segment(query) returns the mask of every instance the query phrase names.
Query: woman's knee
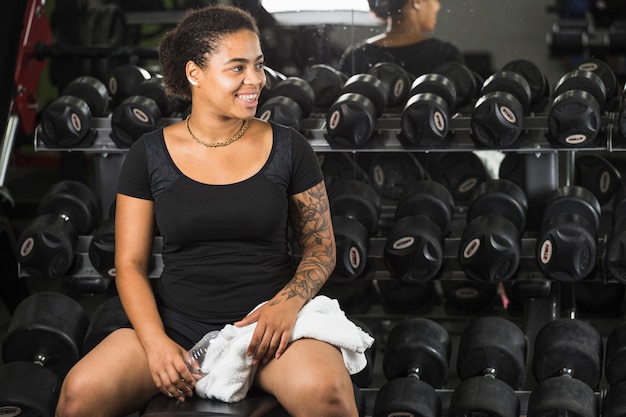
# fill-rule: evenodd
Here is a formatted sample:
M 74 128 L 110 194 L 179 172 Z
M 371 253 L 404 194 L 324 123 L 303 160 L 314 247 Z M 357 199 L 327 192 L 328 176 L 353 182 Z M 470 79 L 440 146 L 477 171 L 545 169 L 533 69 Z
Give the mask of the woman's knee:
M 302 414 L 297 414 L 302 416 L 315 415 L 322 415 L 330 417 L 346 417 L 357 416 L 357 410 L 353 385 L 341 379 L 335 378 L 321 378 L 317 379 L 300 380 L 295 388 L 296 392 L 295 397 L 300 404 L 304 405 Z
M 56 417 L 72 417 L 93 415 L 93 409 L 94 405 L 89 395 L 95 391 L 88 374 L 74 372 L 70 372 L 65 378 L 62 385 L 59 398 L 56 409 Z

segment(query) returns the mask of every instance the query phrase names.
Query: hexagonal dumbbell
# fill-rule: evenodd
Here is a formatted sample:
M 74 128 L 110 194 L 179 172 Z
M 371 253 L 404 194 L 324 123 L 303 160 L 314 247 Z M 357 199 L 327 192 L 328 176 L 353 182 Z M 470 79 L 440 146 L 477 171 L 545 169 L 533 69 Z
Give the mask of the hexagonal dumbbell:
M 315 103 L 315 95 L 314 91 L 307 81 L 299 77 L 289 77 L 278 82 L 270 92 L 266 101 L 257 109 L 257 116 L 262 120 L 269 120 L 300 130 L 302 120 L 310 115 Z
M 96 225 L 100 215 L 98 199 L 93 191 L 83 183 L 71 180 L 66 180 L 53 185 L 45 194 L 38 207 L 37 217 L 28 224 L 21 234 L 17 242 L 17 258 L 22 268 L 27 272 L 39 278 L 57 278 L 68 272 L 75 262 L 75 249 L 78 236 L 88 234 Z
M 444 75 L 435 73 L 428 73 L 420 76 L 413 81 L 407 100 L 403 109 L 400 123 L 401 127 L 398 139 L 403 146 L 407 147 L 430 146 L 443 147 L 449 132 L 449 122 L 456 105 L 456 88 L 452 80 Z
M 505 318 L 486 316 L 474 320 L 463 332 L 460 339 L 457 363 L 457 373 L 462 382 L 456 387 L 450 400 L 449 417 L 458 417 L 477 413 L 505 417 L 518 417 L 520 410 L 520 403 L 515 390 L 522 387 L 525 377 L 526 337 L 518 326 Z
M 403 106 L 408 98 L 408 94 L 415 76 L 412 75 L 399 65 L 391 62 L 378 62 L 369 69 L 368 73 L 373 75 L 382 81 L 386 88 L 387 93 L 386 110 L 393 112 Z
M 574 70 L 563 75 L 557 83 L 554 90 L 554 98 L 548 116 L 548 130 L 545 137 L 556 146 L 576 148 L 594 146 L 600 141 L 601 119 L 607 103 L 607 98 L 611 96 L 616 85 L 612 71 L 608 65 L 598 60 L 589 60 L 583 62 Z
M 536 250 L 536 257 L 540 269 L 547 277 L 564 281 L 575 281 L 586 277 L 595 269 L 597 253 L 597 239 L 601 210 L 599 203 L 593 194 L 587 189 L 577 186 L 564 186 L 550 192 L 546 197 L 541 225 L 537 233 Z
M 326 131 L 325 136 L 331 146 L 339 148 L 350 148 L 361 147 L 370 141 L 375 131 L 377 120 L 387 105 L 387 91 L 383 82 L 372 74 L 355 74 L 348 79 L 342 88 L 340 95 L 330 107 L 326 116 Z
M 44 144 L 51 148 L 69 148 L 81 146 L 88 147 L 92 145 L 97 136 L 97 131 L 91 127 L 91 121 L 93 117 L 104 117 L 108 110 L 110 97 L 105 84 L 96 78 L 89 76 L 81 76 L 71 81 L 62 91 L 60 96 L 46 107 L 42 114 L 41 125 L 39 131 L 39 136 Z
M 467 213 L 467 223 L 463 231 L 459 245 L 458 259 L 461 267 L 467 276 L 473 280 L 492 283 L 508 280 L 514 276 L 519 266 L 521 251 L 521 238 L 524 231 L 528 204 L 526 196 L 522 189 L 511 181 L 501 179 L 484 181 L 476 189 L 474 198 L 469 205 Z
M 381 209 L 381 202 L 380 197 L 373 187 L 362 181 L 344 179 L 335 182 L 328 192 L 337 249 L 337 265 L 329 278 L 337 281 L 353 279 L 362 276 L 367 269 L 370 244 L 370 237 L 374 235 L 378 228 Z
M 531 92 L 529 83 L 522 75 L 511 71 L 500 71 L 490 76 L 484 83 L 481 90 L 481 96 L 476 102 L 471 114 L 470 124 L 471 130 L 471 137 L 476 144 L 483 147 L 494 148 L 513 146 L 518 140 L 523 129 L 524 117 L 528 112 L 531 98 Z
M 449 232 L 454 203 L 450 193 L 442 184 L 432 181 L 420 181 L 413 184 L 407 189 L 403 198 L 397 204 L 395 214 L 395 223 L 387 235 L 383 251 L 383 260 L 392 277 L 403 281 L 422 282 L 432 279 L 438 275 L 443 264 L 444 238 Z
M 532 368 L 537 384 L 533 389 L 528 399 L 528 417 L 536 417 L 548 415 L 573 415 L 593 417 L 598 416 L 599 406 L 594 390 L 598 386 L 602 372 L 603 344 L 599 332 L 590 324 L 580 319 L 560 318 L 549 322 L 540 329 L 535 338 Z
M 2 345 L 2 356 L 4 365 L 0 366 L 0 410 L 7 415 L 23 415 L 49 417 L 53 417 L 58 398 L 61 382 L 69 370 L 81 356 L 81 345 L 89 324 L 89 318 L 79 303 L 64 294 L 43 292 L 31 295 L 19 304 L 12 317 Z
M 441 400 L 435 389 L 443 386 L 447 380 L 448 364 L 450 359 L 451 343 L 449 334 L 441 325 L 431 320 L 423 318 L 410 318 L 400 322 L 392 328 L 388 335 L 387 346 L 383 360 L 383 370 L 388 381 L 379 390 L 376 395 L 372 417 L 405 416 L 440 417 L 442 407 Z

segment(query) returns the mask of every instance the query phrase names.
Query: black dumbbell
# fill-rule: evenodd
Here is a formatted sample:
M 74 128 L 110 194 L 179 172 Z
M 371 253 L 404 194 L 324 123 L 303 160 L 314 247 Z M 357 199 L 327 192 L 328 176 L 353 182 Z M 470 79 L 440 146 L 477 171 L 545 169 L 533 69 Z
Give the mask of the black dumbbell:
M 52 148 L 69 148 L 81 146 L 87 147 L 91 146 L 97 137 L 97 131 L 91 127 L 91 121 L 93 117 L 104 117 L 108 110 L 110 98 L 105 84 L 96 78 L 89 76 L 81 76 L 71 81 L 62 91 L 60 96 L 46 107 L 42 114 L 41 125 L 39 131 L 39 137 L 46 146 Z
M 621 136 L 622 142 L 626 137 L 626 83 L 622 90 L 620 100 L 619 108 L 616 117 L 617 129 Z
M 90 322 L 81 345 L 81 352 L 83 356 L 93 349 L 99 343 L 110 334 L 114 331 L 129 323 L 128 319 L 118 296 L 112 296 L 101 302 L 96 308 L 91 315 Z
M 121 64 L 112 69 L 108 79 L 108 90 L 113 101 L 113 107 L 116 107 L 128 98 L 132 96 L 132 90 L 141 83 L 152 78 L 152 74 L 146 69 L 140 66 L 132 64 Z
M 462 382 L 455 388 L 450 400 L 449 417 L 459 417 L 479 413 L 487 415 L 506 417 L 516 417 L 520 415 L 520 403 L 515 390 L 521 388 L 525 377 L 526 338 L 520 327 L 503 317 L 487 316 L 476 319 L 463 331 L 459 344 L 457 363 L 457 373 Z
M 309 83 L 314 92 L 315 102 L 315 107 L 320 110 L 327 110 L 332 103 L 339 97 L 342 88 L 348 78 L 347 75 L 331 66 L 326 64 L 315 64 L 305 69 L 302 78 Z
M 317 155 L 320 162 L 324 177 L 325 182 L 327 189 L 331 189 L 335 182 L 344 179 L 352 179 L 362 181 L 371 182 L 368 174 L 361 163 L 361 158 L 366 157 L 365 153 L 326 152 L 319 152 Z
M 538 230 L 535 253 L 540 270 L 549 278 L 565 281 L 575 281 L 586 277 L 595 269 L 597 252 L 597 237 L 600 220 L 601 209 L 598 201 L 590 191 L 580 186 L 564 186 L 550 192 L 546 197 L 541 224 Z
M 452 81 L 455 87 L 456 95 L 455 108 L 461 110 L 467 106 L 472 104 L 477 97 L 484 80 L 465 65 L 455 62 L 446 62 L 436 66 L 431 72 L 437 74 L 443 75 Z
M 387 199 L 393 201 L 397 201 L 404 193 L 407 187 L 414 182 L 426 179 L 428 175 L 418 158 L 413 153 L 407 152 L 377 152 L 369 155 L 365 155 L 360 160 L 364 166 L 366 172 L 371 181 L 372 186 L 377 190 L 383 199 Z
M 402 114 L 400 122 L 401 128 L 397 138 L 404 147 L 423 146 L 431 146 L 442 147 L 444 141 L 448 136 L 450 119 L 456 106 L 456 88 L 452 80 L 444 75 L 435 73 L 428 73 L 420 76 L 413 81 Z
M 403 198 L 398 202 L 395 212 L 395 224 L 387 235 L 383 251 L 383 260 L 392 278 L 412 282 L 423 282 L 432 279 L 438 275 L 443 264 L 444 238 L 450 231 L 450 224 L 453 213 L 454 202 L 450 193 L 442 184 L 432 181 L 419 181 L 409 186 Z
M 610 82 L 612 72 L 605 64 L 601 66 L 601 61 L 587 61 L 580 64 L 578 68 L 563 75 L 558 82 L 554 90 L 554 98 L 548 116 L 548 130 L 545 137 L 556 146 L 577 148 L 595 146 L 600 141 L 601 119 L 611 93 L 608 89 L 614 89 L 616 84 Z
M 476 144 L 483 147 L 492 148 L 508 147 L 516 144 L 522 132 L 525 116 L 529 110 L 531 98 L 531 90 L 528 81 L 520 74 L 510 71 L 499 71 L 486 79 L 481 89 L 481 95 L 475 104 L 470 116 L 471 138 Z
M 534 347 L 532 369 L 537 384 L 533 389 L 528 399 L 528 417 L 536 417 L 548 415 L 573 415 L 593 417 L 598 416 L 599 406 L 594 389 L 598 386 L 602 373 L 603 344 L 600 334 L 591 324 L 579 319 L 559 318 L 549 322 L 540 329 L 536 336 Z
M 358 180 L 344 179 L 334 183 L 328 192 L 331 211 L 337 251 L 337 259 L 336 266 L 329 279 L 340 281 L 361 277 L 367 269 L 370 244 L 370 237 L 374 235 L 378 229 L 378 225 L 381 209 L 381 202 L 380 197 L 373 187 L 366 183 Z
M 606 342 L 604 373 L 605 378 L 609 385 L 608 390 L 602 401 L 602 411 L 601 415 L 607 417 L 618 417 L 624 414 L 626 406 L 626 322 L 615 325 L 608 335 Z
M 441 183 L 451 192 L 455 202 L 462 203 L 467 203 L 472 197 L 477 186 L 488 179 L 488 175 L 485 167 L 481 159 L 474 152 L 432 152 L 425 155 L 425 166 L 426 170 L 430 175 L 431 179 Z
M 43 292 L 32 294 L 19 304 L 12 317 L 2 345 L 2 357 L 4 365 L 0 366 L 0 409 L 4 414 L 14 415 L 53 417 L 62 381 L 69 370 L 81 356 L 81 345 L 89 324 L 89 318 L 79 303 L 66 295 L 58 293 Z
M 617 192 L 614 197 L 612 208 L 612 224 L 607 238 L 604 258 L 607 275 L 615 279 L 622 284 L 626 284 L 626 191 L 626 187 L 621 187 Z
M 292 127 L 296 130 L 300 130 L 302 119 L 308 117 L 311 113 L 315 103 L 315 95 L 314 91 L 307 81 L 299 77 L 292 76 L 278 82 L 270 92 L 266 101 L 257 109 L 257 117 L 266 121 L 273 121 L 277 123 Z
M 98 276 L 85 277 L 81 277 L 77 279 L 70 279 L 70 284 L 78 293 L 97 294 L 105 292 L 115 280 L 116 274 L 114 259 L 115 255 L 115 203 L 110 206 L 108 217 L 97 226 L 89 242 L 87 252 L 89 260 L 93 268 L 98 272 Z
M 142 81 L 129 89 L 127 97 L 115 108 L 111 116 L 111 127 L 110 138 L 118 148 L 128 148 L 143 134 L 156 129 L 160 120 L 171 115 L 183 104 L 169 97 L 165 93 L 162 77 L 154 77 Z
M 593 154 L 576 154 L 574 162 L 574 184 L 587 189 L 594 194 L 601 206 L 605 205 L 612 199 L 615 193 L 623 186 L 622 173 L 615 164 L 608 159 L 599 155 Z
M 390 111 L 392 111 L 400 106 L 404 106 L 406 101 L 414 79 L 412 75 L 399 65 L 391 62 L 378 62 L 369 69 L 368 73 L 373 75 L 382 81 L 386 88 L 387 93 L 386 108 Z
M 531 93 L 529 110 L 535 114 L 544 110 L 548 103 L 552 94 L 550 82 L 545 74 L 531 61 L 524 59 L 517 59 L 506 63 L 500 70 L 514 72 L 520 75 L 528 82 Z
M 43 197 L 38 207 L 37 216 L 24 229 L 17 242 L 17 258 L 22 268 L 27 272 L 39 278 L 56 278 L 64 275 L 73 266 L 75 259 L 75 248 L 79 235 L 88 234 L 96 225 L 100 217 L 98 200 L 94 192 L 87 186 L 81 182 L 70 180 L 66 180 L 57 183 L 50 188 Z
M 263 104 L 268 98 L 270 96 L 273 89 L 279 82 L 287 78 L 287 76 L 280 72 L 268 66 L 264 66 L 264 74 L 266 79 L 266 83 L 264 87 L 261 91 L 259 98 L 259 106 Z
M 451 341 L 447 330 L 439 324 L 429 319 L 421 318 L 411 318 L 400 321 L 392 328 L 388 335 L 385 353 L 383 360 L 383 371 L 388 381 L 376 393 L 372 417 L 405 416 L 440 417 L 442 408 L 442 401 L 435 389 L 443 387 L 447 380 L 451 348 Z
M 331 146 L 339 148 L 356 148 L 361 147 L 368 143 L 374 134 L 378 118 L 383 112 L 387 104 L 387 94 L 384 83 L 373 74 L 355 74 L 348 79 L 342 88 L 340 95 L 330 107 L 326 116 L 326 131 L 325 136 Z
M 477 281 L 492 283 L 504 281 L 513 277 L 518 270 L 521 253 L 521 240 L 525 227 L 528 202 L 524 191 L 513 182 L 502 179 L 493 179 L 481 183 L 476 189 L 474 198 L 470 203 L 466 215 L 467 223 L 463 231 L 459 244 L 458 260 L 461 267 L 468 277 Z

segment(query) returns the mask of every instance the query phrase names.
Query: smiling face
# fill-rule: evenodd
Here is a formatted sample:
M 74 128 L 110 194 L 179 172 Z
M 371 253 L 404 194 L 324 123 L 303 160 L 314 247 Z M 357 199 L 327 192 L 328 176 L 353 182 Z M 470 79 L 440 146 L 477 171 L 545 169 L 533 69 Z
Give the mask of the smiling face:
M 213 112 L 220 117 L 246 119 L 254 116 L 258 102 L 259 95 L 266 82 L 264 67 L 264 59 L 258 36 L 250 30 L 244 29 L 224 36 L 219 42 L 218 46 L 208 58 L 205 68 L 200 67 L 191 61 L 187 65 L 187 74 L 190 79 L 198 83 L 193 89 L 193 101 L 202 102 L 202 107 Z

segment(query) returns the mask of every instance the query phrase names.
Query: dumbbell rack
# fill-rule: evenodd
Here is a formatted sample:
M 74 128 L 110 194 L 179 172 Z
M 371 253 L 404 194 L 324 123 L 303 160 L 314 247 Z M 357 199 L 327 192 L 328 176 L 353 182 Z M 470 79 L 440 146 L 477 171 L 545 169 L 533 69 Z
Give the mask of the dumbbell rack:
M 557 148 L 550 144 L 545 137 L 547 115 L 529 115 L 524 120 L 525 131 L 519 145 L 514 148 L 496 149 L 503 152 L 515 152 L 524 156 L 529 174 L 525 179 L 526 192 L 530 202 L 540 200 L 548 192 L 562 185 L 572 184 L 574 176 L 574 156 L 577 151 L 612 152 L 626 151 L 626 141 L 617 134 L 615 114 L 605 114 L 602 119 L 602 139 L 597 146 L 582 148 Z M 470 120 L 468 116 L 456 115 L 450 121 L 451 139 L 444 148 L 416 148 L 408 149 L 402 146 L 396 137 L 400 130 L 400 117 L 396 114 L 384 114 L 379 118 L 375 137 L 362 148 L 354 149 L 343 149 L 331 147 L 325 137 L 325 117 L 320 114 L 315 114 L 302 122 L 302 131 L 316 152 L 341 152 L 353 155 L 363 152 L 467 152 L 478 150 L 470 135 Z M 34 138 L 34 151 L 50 151 L 83 152 L 96 155 L 96 182 L 105 208 L 114 200 L 117 178 L 126 150 L 118 148 L 110 139 L 110 118 L 94 118 L 91 125 L 98 133 L 93 145 L 84 148 L 54 149 L 45 147 L 36 132 Z M 548 297 L 528 300 L 521 323 L 531 343 L 542 324 L 558 317 L 562 313 L 559 291 Z M 519 280 L 546 282 L 545 278 L 537 268 L 535 253 L 535 239 L 531 236 L 522 238 Z M 451 237 L 445 240 L 444 264 L 446 280 L 467 280 L 458 262 L 459 238 Z M 370 241 L 370 255 L 371 271 L 365 279 L 385 280 L 391 279 L 383 263 L 384 237 L 372 237 Z M 77 248 L 78 264 L 72 275 L 73 279 L 89 279 L 100 276 L 89 261 L 88 248 L 92 236 L 80 236 Z M 161 255 L 161 237 L 156 237 L 155 241 L 150 278 L 159 278 L 163 266 Z M 603 265 L 605 236 L 600 235 L 598 243 L 598 254 L 597 265 Z M 369 410 L 377 393 L 377 388 L 363 388 Z M 443 389 L 439 391 L 445 412 L 453 390 Z M 524 416 L 529 391 L 518 392 Z M 462 223 L 464 218 L 464 207 L 455 207 L 455 218 Z M 374 319 L 388 320 L 400 320 L 404 318 L 382 313 Z M 393 207 L 383 207 L 383 217 L 392 215 Z M 600 267 L 595 279 L 607 280 Z M 163 126 L 175 122 L 180 119 L 163 119 Z M 559 288 L 568 284 L 556 282 L 554 287 Z M 465 317 L 459 321 L 465 323 L 469 318 Z M 20 276 L 28 276 L 23 271 Z

